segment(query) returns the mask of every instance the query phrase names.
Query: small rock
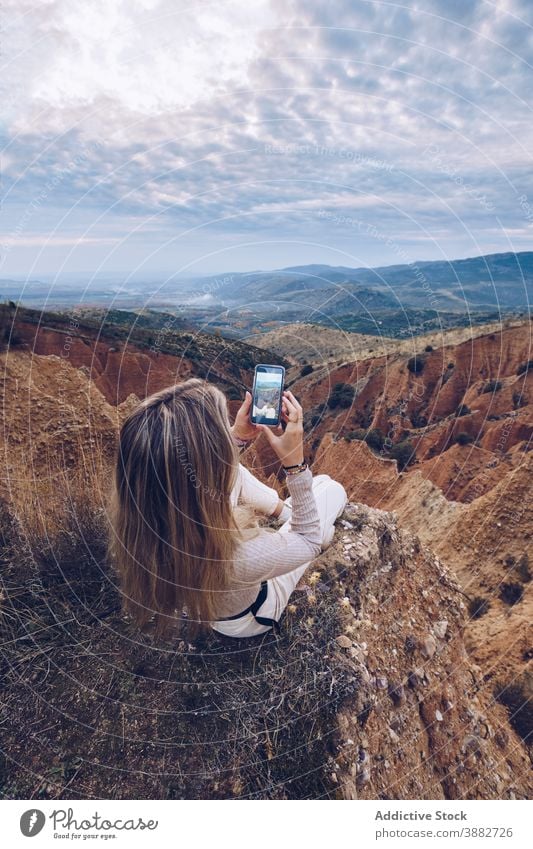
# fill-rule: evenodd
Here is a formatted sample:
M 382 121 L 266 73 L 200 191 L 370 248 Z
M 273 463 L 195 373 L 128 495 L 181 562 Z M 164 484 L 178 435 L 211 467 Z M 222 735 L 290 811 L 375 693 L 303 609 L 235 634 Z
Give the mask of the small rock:
M 509 741 L 509 737 L 506 731 L 501 727 L 495 734 L 494 738 L 496 743 L 501 749 L 505 749 Z
M 441 722 L 443 721 L 443 716 L 441 712 L 437 709 L 435 712 L 436 721 Z
M 421 645 L 421 650 L 423 655 L 428 658 L 432 658 L 435 653 L 437 646 L 436 640 L 432 635 L 428 635 L 423 641 Z
M 370 779 L 370 771 L 367 767 L 363 767 L 357 774 L 357 783 L 360 785 L 367 783 Z
M 368 762 L 369 761 L 369 757 L 368 753 L 364 748 L 360 748 L 358 754 L 358 759 L 360 764 L 363 764 Z
M 412 670 L 408 673 L 408 683 L 411 688 L 415 689 L 418 687 L 423 685 L 424 681 L 424 671 L 421 667 L 417 667 Z
M 386 689 L 388 685 L 388 680 L 385 676 L 381 675 L 377 675 L 376 678 L 376 687 L 379 689 Z
M 412 653 L 416 649 L 417 643 L 416 638 L 412 635 L 408 635 L 405 640 L 405 651 L 408 653 Z
M 352 646 L 352 640 L 348 637 L 345 635 L 340 635 L 336 637 L 336 641 L 339 646 L 343 648 L 351 648 Z
M 397 744 L 400 740 L 400 739 L 399 735 L 390 727 L 388 729 L 389 736 L 392 742 Z
M 444 639 L 447 631 L 448 624 L 448 620 L 444 619 L 444 620 L 437 621 L 433 627 L 433 631 L 436 636 L 441 639 Z
M 405 693 L 404 688 L 401 683 L 397 682 L 391 682 L 389 685 L 388 692 L 391 699 L 394 704 L 398 706 L 402 704 L 405 700 Z
M 481 746 L 479 738 L 474 735 L 468 735 L 465 739 L 463 744 L 463 748 L 466 753 L 472 753 L 477 754 L 480 750 Z

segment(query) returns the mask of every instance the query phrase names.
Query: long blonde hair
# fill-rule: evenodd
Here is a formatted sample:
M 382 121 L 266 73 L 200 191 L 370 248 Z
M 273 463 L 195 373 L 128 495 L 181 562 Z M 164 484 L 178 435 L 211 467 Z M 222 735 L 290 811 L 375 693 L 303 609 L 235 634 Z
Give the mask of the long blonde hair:
M 121 427 L 111 508 L 112 531 L 110 549 L 121 578 L 124 609 L 141 628 L 154 617 L 156 632 L 161 634 L 178 623 L 184 611 L 195 632 L 216 618 L 217 603 L 230 583 L 234 550 L 239 538 L 239 531 L 230 497 L 238 469 L 238 453 L 231 435 L 226 398 L 216 387 L 202 380 L 194 378 L 158 392 L 147 398 L 130 414 Z

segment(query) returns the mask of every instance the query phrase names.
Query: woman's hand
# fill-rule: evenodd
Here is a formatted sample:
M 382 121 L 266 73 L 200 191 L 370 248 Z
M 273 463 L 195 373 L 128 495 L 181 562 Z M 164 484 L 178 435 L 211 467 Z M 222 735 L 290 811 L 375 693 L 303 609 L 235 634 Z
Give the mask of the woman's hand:
M 285 431 L 280 427 L 273 429 L 265 425 L 256 425 L 259 429 L 263 431 L 276 454 L 284 466 L 300 465 L 304 460 L 303 439 L 303 409 L 292 393 L 288 390 L 283 393 L 282 408 L 282 418 L 286 424 Z
M 231 429 L 232 434 L 238 439 L 250 441 L 256 438 L 260 432 L 259 427 L 251 422 L 249 417 L 252 398 L 250 391 L 246 391 L 244 400 L 236 415 L 235 421 Z

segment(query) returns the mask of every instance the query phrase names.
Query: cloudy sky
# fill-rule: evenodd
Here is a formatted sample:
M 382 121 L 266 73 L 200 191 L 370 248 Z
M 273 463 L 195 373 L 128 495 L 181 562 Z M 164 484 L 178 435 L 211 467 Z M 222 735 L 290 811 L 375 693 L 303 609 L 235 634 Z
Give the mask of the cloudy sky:
M 335 265 L 380 265 L 533 248 L 533 4 L 528 0 L 411 0 L 401 3 L 372 0 L 228 0 L 188 3 L 177 0 L 3 0 L 2 66 L 2 218 L 0 276 L 83 273 L 153 278 L 323 262 Z

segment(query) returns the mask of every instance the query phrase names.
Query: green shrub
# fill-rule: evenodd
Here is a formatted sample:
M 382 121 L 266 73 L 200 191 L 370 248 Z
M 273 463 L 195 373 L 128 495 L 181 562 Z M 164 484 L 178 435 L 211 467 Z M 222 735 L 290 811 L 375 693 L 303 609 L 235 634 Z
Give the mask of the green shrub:
M 311 410 L 304 414 L 304 431 L 314 428 L 320 423 L 321 419 L 321 415 L 315 411 Z
M 327 404 L 330 409 L 334 409 L 338 407 L 347 408 L 351 406 L 355 397 L 355 388 L 349 384 L 340 382 L 334 385 L 331 393 L 327 401 Z
M 419 412 L 414 412 L 410 418 L 412 424 L 414 428 L 423 428 L 427 426 L 428 420 L 426 416 Z
M 367 431 L 363 428 L 359 428 L 351 431 L 348 431 L 345 435 L 345 441 L 364 441 Z
M 488 611 L 490 607 L 490 604 L 488 600 L 480 596 L 476 596 L 469 600 L 468 608 L 469 614 L 472 619 L 478 619 L 485 615 Z
M 526 362 L 519 365 L 516 372 L 517 376 L 519 376 L 523 374 L 528 372 L 531 369 L 533 369 L 533 359 L 530 359 L 530 360 Z
M 432 345 L 428 344 L 425 348 L 425 352 L 429 353 L 433 351 L 434 350 Z
M 300 373 L 300 377 L 304 377 L 312 373 L 314 369 L 312 365 L 310 364 L 306 364 L 301 368 Z
M 466 445 L 474 442 L 474 437 L 469 434 L 465 432 L 459 432 L 455 437 L 455 442 L 460 445 Z
M 407 367 L 410 372 L 414 374 L 419 374 L 423 371 L 425 364 L 425 357 L 415 355 L 409 359 L 407 363 Z
M 511 582 L 501 584 L 500 593 L 500 597 L 503 602 L 511 606 L 520 602 L 523 596 L 523 588 L 520 583 Z
M 525 398 L 522 392 L 514 391 L 512 397 L 513 405 L 514 409 L 518 409 L 523 406 L 526 406 L 528 402 L 527 398 Z
M 524 552 L 516 566 L 516 571 L 520 580 L 526 583 L 530 582 L 532 577 L 529 567 L 529 558 L 527 552 Z
M 397 461 L 399 471 L 402 471 L 410 465 L 416 458 L 416 453 L 414 447 L 407 439 L 392 446 L 388 455 L 393 459 Z
M 503 384 L 500 380 L 491 379 L 484 385 L 479 394 L 493 393 L 501 390 Z
M 384 436 L 379 428 L 375 428 L 368 430 L 364 428 L 358 428 L 346 433 L 345 436 L 346 441 L 365 441 L 373 450 L 378 451 L 382 449 L 384 442 Z
M 533 702 L 526 692 L 521 681 L 499 686 L 494 695 L 499 702 L 506 706 L 509 712 L 509 719 L 510 723 L 518 734 L 526 741 L 530 743 L 533 731 Z
M 368 431 L 365 436 L 364 439 L 369 446 L 376 451 L 380 451 L 382 449 L 384 442 L 384 436 L 379 428 L 373 428 Z
M 465 416 L 471 414 L 471 409 L 465 404 L 460 404 L 457 409 L 454 416 L 459 417 Z

